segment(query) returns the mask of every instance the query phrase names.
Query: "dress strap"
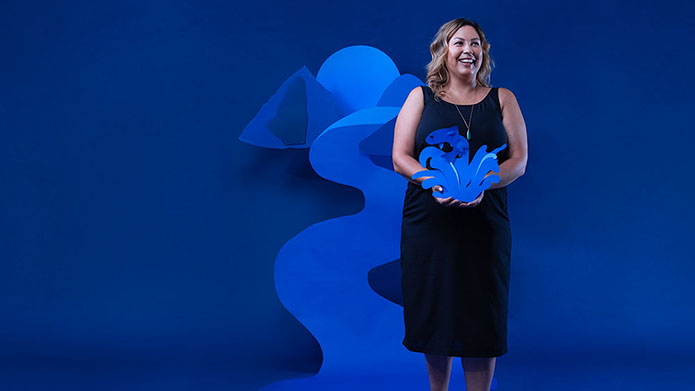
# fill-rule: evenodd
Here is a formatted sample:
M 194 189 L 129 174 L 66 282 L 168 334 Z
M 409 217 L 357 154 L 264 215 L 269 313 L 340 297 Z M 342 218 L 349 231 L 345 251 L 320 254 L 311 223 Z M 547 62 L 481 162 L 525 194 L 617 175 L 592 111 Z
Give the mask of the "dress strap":
M 500 113 L 501 116 L 501 105 L 499 97 L 499 88 L 497 87 L 493 87 L 490 93 L 492 100 L 496 106 Z
M 419 87 L 422 89 L 423 95 L 424 105 L 428 105 L 428 104 L 433 98 L 433 92 L 430 88 L 430 87 L 426 85 Z

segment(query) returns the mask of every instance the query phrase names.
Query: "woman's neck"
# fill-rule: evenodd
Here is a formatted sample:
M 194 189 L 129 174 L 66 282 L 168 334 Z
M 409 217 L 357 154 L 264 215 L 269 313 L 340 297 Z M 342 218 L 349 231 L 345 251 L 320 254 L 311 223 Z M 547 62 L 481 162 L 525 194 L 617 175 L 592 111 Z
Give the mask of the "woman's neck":
M 478 92 L 479 88 L 475 77 L 467 79 L 455 77 L 451 77 L 449 81 L 445 87 L 445 93 L 451 98 L 456 98 L 459 100 L 465 100 L 468 98 L 473 99 Z

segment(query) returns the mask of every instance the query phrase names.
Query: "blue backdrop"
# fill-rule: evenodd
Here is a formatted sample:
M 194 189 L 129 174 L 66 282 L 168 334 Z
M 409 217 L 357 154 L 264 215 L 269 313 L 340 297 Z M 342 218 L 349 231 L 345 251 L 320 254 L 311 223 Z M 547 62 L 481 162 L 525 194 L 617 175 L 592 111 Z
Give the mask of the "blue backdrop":
M 237 137 L 283 81 L 304 65 L 314 74 L 327 56 L 344 47 L 361 43 L 386 52 L 403 72 L 423 79 L 430 41 L 442 23 L 460 16 L 479 21 L 493 47 L 492 85 L 510 88 L 518 98 L 528 127 L 529 159 L 526 175 L 509 187 L 509 205 L 513 236 L 509 349 L 520 357 L 566 354 L 577 360 L 668 357 L 692 360 L 695 299 L 688 286 L 694 274 L 690 223 L 695 215 L 689 195 L 693 188 L 689 153 L 693 143 L 691 46 L 693 6 L 681 1 L 463 2 L 374 1 L 341 5 L 315 2 L 228 3 L 172 0 L 103 2 L 4 1 L 0 7 L 0 213 L 0 347 L 0 381 L 10 389 L 56 387 L 93 389 L 107 377 L 114 390 L 137 383 L 145 389 L 200 388 L 236 382 L 243 368 L 271 368 L 307 374 L 319 370 L 322 352 L 313 337 L 279 302 L 273 279 L 274 260 L 284 243 L 314 223 L 359 212 L 365 199 L 359 189 L 327 181 L 308 169 L 307 149 L 271 150 L 242 143 Z M 270 374 L 246 385 L 270 383 Z

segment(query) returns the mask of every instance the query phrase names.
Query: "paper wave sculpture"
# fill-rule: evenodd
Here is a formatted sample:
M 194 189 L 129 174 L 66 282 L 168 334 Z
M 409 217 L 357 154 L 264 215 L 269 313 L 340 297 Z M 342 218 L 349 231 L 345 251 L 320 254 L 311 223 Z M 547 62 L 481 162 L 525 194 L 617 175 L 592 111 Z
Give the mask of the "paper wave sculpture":
M 409 74 L 401 74 L 393 61 L 384 52 L 369 46 L 357 45 L 341 49 L 327 58 L 321 66 L 315 78 L 305 65 L 298 70 L 282 83 L 274 95 L 264 104 L 256 115 L 246 126 L 239 138 L 243 142 L 260 147 L 276 149 L 301 148 L 310 148 L 317 137 L 337 121 L 364 110 L 379 107 L 394 107 L 400 109 L 412 89 L 425 84 L 416 77 Z M 377 138 L 378 142 L 370 145 L 360 145 L 360 150 L 370 149 L 368 155 L 382 161 L 384 155 L 390 157 L 393 138 L 393 126 L 389 129 L 381 129 Z
M 432 168 L 415 173 L 411 178 L 430 177 L 422 182 L 422 187 L 426 189 L 439 185 L 443 187 L 443 192 L 433 191 L 433 196 L 441 198 L 451 197 L 464 202 L 470 202 L 476 199 L 482 192 L 490 187 L 492 183 L 500 181 L 497 153 L 506 148 L 506 144 L 489 152 L 486 145 L 481 146 L 476 152 L 469 164 L 469 145 L 468 140 L 459 134 L 457 125 L 452 127 L 435 130 L 426 139 L 427 144 L 436 145 L 424 148 L 419 157 L 419 161 L 422 166 Z M 444 148 L 447 144 L 451 151 L 445 152 Z M 491 171 L 495 172 L 495 174 L 485 177 Z
M 424 389 L 429 386 L 421 355 L 406 350 L 401 343 L 403 338 L 402 307 L 393 304 L 403 300 L 396 297 L 385 300 L 369 283 L 370 271 L 389 263 L 395 263 L 390 278 L 400 295 L 399 247 L 403 197 L 408 181 L 392 170 L 391 157 L 395 120 L 410 91 L 423 83 L 413 75 L 401 74 L 392 59 L 376 48 L 360 45 L 344 48 L 334 53 L 321 66 L 315 79 L 305 66 L 288 78 L 251 121 L 240 136 L 241 141 L 264 148 L 308 148 L 311 168 L 324 179 L 358 189 L 364 194 L 364 208 L 357 214 L 317 222 L 287 241 L 277 255 L 274 267 L 275 285 L 279 299 L 288 311 L 311 333 L 321 346 L 324 360 L 316 376 L 278 381 L 261 387 L 261 391 L 381 390 L 385 388 Z M 463 371 L 452 371 L 450 382 L 452 388 L 464 389 Z M 272 183 L 264 193 L 272 196 Z M 492 389 L 498 387 L 494 378 Z

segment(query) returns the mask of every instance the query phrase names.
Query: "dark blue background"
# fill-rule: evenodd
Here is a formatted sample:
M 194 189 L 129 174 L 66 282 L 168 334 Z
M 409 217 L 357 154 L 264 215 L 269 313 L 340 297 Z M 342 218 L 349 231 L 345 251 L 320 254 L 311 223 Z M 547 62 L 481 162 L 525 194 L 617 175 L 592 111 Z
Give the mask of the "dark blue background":
M 273 286 L 273 259 L 284 242 L 314 222 L 359 211 L 363 200 L 360 191 L 326 181 L 306 170 L 306 150 L 266 150 L 237 141 L 241 131 L 282 82 L 304 64 L 314 73 L 330 54 L 348 45 L 367 44 L 388 53 L 402 71 L 424 79 L 429 43 L 441 24 L 458 16 L 478 20 L 492 45 L 492 84 L 515 91 L 526 119 L 529 141 L 528 173 L 509 188 L 514 250 L 510 300 L 510 352 L 588 354 L 601 350 L 620 355 L 687 357 L 695 346 L 694 296 L 688 287 L 695 268 L 692 253 L 691 153 L 693 137 L 692 4 L 675 1 L 488 2 L 481 3 L 401 1 L 348 3 L 183 1 L 56 2 L 4 1 L 0 7 L 0 273 L 0 353 L 3 383 L 20 384 L 13 374 L 26 370 L 93 367 L 101 369 L 270 367 L 308 372 L 318 369 L 321 352 L 314 340 L 280 304 Z

